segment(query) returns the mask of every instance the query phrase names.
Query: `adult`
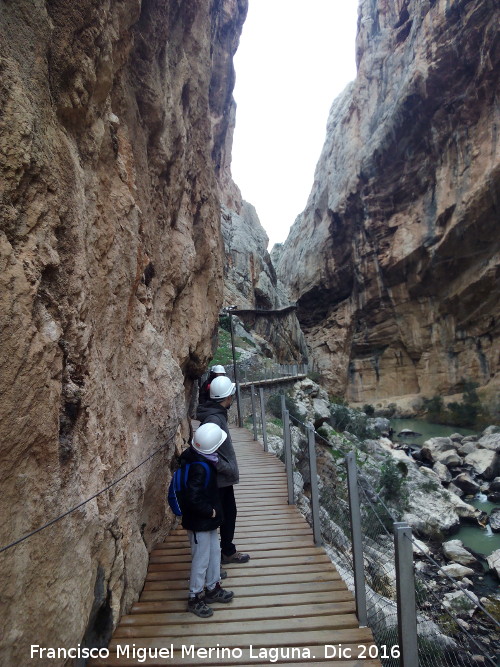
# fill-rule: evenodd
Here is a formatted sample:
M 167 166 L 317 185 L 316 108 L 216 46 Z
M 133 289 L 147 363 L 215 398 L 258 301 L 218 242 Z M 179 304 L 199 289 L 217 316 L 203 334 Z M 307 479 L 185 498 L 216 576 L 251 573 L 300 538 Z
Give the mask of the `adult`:
M 199 404 L 205 403 L 206 401 L 210 399 L 210 387 L 211 383 L 216 377 L 225 376 L 226 374 L 224 366 L 220 365 L 214 365 L 210 370 L 209 376 L 207 380 L 201 385 L 199 392 Z
M 222 564 L 237 563 L 245 563 L 250 559 L 250 555 L 239 552 L 233 542 L 237 514 L 237 510 L 234 493 L 234 485 L 239 482 L 239 471 L 235 453 L 228 427 L 228 411 L 233 402 L 236 389 L 235 384 L 226 376 L 214 378 L 210 385 L 210 399 L 198 407 L 197 417 L 203 425 L 210 422 L 216 424 L 228 435 L 218 450 L 217 473 L 217 479 L 224 518 L 220 528 L 221 550 L 221 560 Z

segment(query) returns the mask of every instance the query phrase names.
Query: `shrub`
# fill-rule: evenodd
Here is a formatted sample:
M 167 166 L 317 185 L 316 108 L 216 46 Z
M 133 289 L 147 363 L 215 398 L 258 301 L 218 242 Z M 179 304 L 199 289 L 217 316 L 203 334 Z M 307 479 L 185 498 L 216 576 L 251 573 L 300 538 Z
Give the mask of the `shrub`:
M 226 331 L 230 333 L 231 331 L 230 316 L 228 315 L 223 315 L 219 317 L 219 327 Z
M 321 380 L 322 380 L 321 374 L 317 371 L 312 370 L 307 372 L 307 378 L 318 384 L 321 384 Z
M 226 365 L 232 363 L 233 360 L 232 355 L 231 341 L 230 334 L 222 328 L 219 328 L 218 333 L 218 347 L 212 359 L 211 365 L 219 364 Z M 235 351 L 236 360 L 241 356 L 241 352 Z
M 365 404 L 363 407 L 363 412 L 369 417 L 373 417 L 375 413 L 375 408 L 373 405 L 369 404 Z
M 387 457 L 386 461 L 382 464 L 379 489 L 383 496 L 389 500 L 399 500 L 402 498 L 405 485 L 405 479 L 407 471 L 397 464 L 392 457 Z
M 267 410 L 275 417 L 281 420 L 282 416 L 281 398 L 281 394 L 272 394 L 267 401 Z M 304 417 L 298 410 L 294 401 L 288 394 L 285 394 L 285 404 L 286 408 L 289 412 L 290 416 L 300 421 L 303 421 Z
M 423 407 L 426 413 L 427 420 L 435 423 L 439 423 L 442 419 L 443 413 L 443 399 L 440 395 L 436 395 L 430 399 L 423 398 Z
M 346 431 L 361 439 L 373 437 L 373 433 L 369 426 L 366 414 L 358 410 L 353 409 L 342 403 L 333 403 L 330 407 L 331 418 L 330 423 L 332 427 L 341 432 Z
M 478 384 L 468 380 L 462 379 L 463 393 L 461 402 L 450 402 L 445 408 L 442 396 L 435 395 L 432 399 L 423 399 L 423 403 L 427 419 L 432 422 L 447 424 L 460 427 L 469 427 L 473 428 L 482 422 L 486 415 L 476 390 Z

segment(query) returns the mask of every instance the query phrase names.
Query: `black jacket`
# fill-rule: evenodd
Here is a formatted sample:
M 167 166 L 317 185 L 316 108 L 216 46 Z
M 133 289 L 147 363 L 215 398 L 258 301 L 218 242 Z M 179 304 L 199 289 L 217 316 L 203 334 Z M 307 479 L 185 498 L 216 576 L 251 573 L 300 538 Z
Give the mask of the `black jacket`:
M 189 470 L 187 488 L 179 493 L 179 501 L 182 511 L 182 525 L 185 529 L 197 532 L 216 530 L 221 524 L 223 519 L 222 507 L 220 501 L 217 483 L 217 471 L 215 465 L 190 447 L 182 453 L 180 460 L 182 469 L 188 463 L 192 464 Z M 203 461 L 207 463 L 210 469 L 209 481 L 205 489 L 206 476 L 206 468 L 201 465 L 196 465 L 196 461 Z M 216 513 L 215 517 L 211 517 L 215 508 Z
M 217 465 L 218 477 L 218 487 L 226 487 L 239 483 L 239 471 L 236 456 L 229 431 L 227 420 L 228 409 L 224 407 L 219 403 L 211 399 L 202 405 L 198 405 L 197 418 L 202 424 L 207 423 L 214 423 L 227 433 L 227 438 L 217 451 L 219 458 Z
M 199 392 L 199 403 L 200 405 L 211 399 L 210 398 L 210 385 L 213 380 L 217 375 L 216 373 L 210 372 L 208 379 L 201 385 Z

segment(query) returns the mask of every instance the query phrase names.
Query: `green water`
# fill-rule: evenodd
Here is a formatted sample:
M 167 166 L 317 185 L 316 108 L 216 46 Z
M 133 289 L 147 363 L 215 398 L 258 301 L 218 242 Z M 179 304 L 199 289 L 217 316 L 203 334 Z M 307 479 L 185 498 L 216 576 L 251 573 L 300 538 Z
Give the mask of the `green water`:
M 463 525 L 455 535 L 451 539 L 458 539 L 462 541 L 465 546 L 477 552 L 486 556 L 490 555 L 495 550 L 500 549 L 500 533 L 493 533 L 489 525 L 484 528 L 473 525 Z M 500 506 L 500 504 L 495 504 L 488 501 L 485 495 L 480 494 L 473 500 L 466 500 L 466 502 L 483 511 L 489 515 L 492 509 Z
M 427 440 L 432 437 L 446 437 L 455 433 L 459 433 L 464 436 L 469 435 L 477 435 L 477 432 L 467 429 L 436 424 L 414 419 L 391 419 L 391 425 L 394 430 L 393 438 L 404 442 L 421 445 Z M 404 429 L 409 429 L 422 435 L 414 436 L 398 438 L 398 433 Z

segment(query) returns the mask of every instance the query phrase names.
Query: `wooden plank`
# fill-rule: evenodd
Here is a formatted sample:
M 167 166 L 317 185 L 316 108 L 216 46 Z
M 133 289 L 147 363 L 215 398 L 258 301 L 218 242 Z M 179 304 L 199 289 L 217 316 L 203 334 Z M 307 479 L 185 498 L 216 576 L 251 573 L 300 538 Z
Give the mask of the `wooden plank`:
M 214 615 L 210 618 L 210 622 L 225 623 L 226 621 L 235 622 L 283 618 L 284 619 L 300 617 L 305 611 L 290 599 L 288 605 L 265 607 L 255 607 L 242 609 L 239 605 L 228 604 L 228 608 L 222 605 L 213 605 Z M 188 623 L 192 622 L 192 614 L 186 611 L 185 601 L 176 607 L 176 613 L 133 613 L 123 616 L 120 621 L 120 625 L 171 625 Z M 308 603 L 307 616 L 327 616 L 351 614 L 355 613 L 355 602 L 334 603 L 330 602 L 316 603 Z M 217 632 L 221 629 L 219 625 Z
M 271 538 L 266 539 L 265 544 L 266 550 L 270 551 L 277 550 L 287 550 L 295 548 L 301 548 L 313 546 L 312 538 L 294 538 L 287 539 L 285 543 Z M 172 553 L 180 553 L 182 550 L 189 549 L 189 544 L 187 539 L 183 542 L 179 541 L 178 543 L 172 545 Z M 261 550 L 264 545 L 262 539 L 249 538 L 244 540 L 245 544 L 256 547 L 257 550 Z
M 175 581 L 179 579 L 188 579 L 190 575 L 190 568 L 188 563 L 184 568 L 176 568 L 172 569 L 168 564 L 151 564 L 148 572 L 146 581 L 158 580 L 165 581 Z M 231 577 L 231 583 L 234 577 L 246 577 L 247 582 L 249 577 L 255 578 L 258 577 L 273 577 L 273 581 L 281 580 L 283 573 L 283 566 L 271 567 L 262 566 L 258 568 L 246 567 L 243 566 L 239 568 L 231 567 L 227 577 Z M 324 562 L 314 564 L 296 565 L 293 569 L 294 576 L 304 579 L 303 575 L 308 577 L 310 573 L 318 573 L 318 577 L 323 575 L 326 571 Z M 330 573 L 336 573 L 336 570 L 332 567 L 330 562 Z
M 182 655 L 181 649 L 174 649 L 174 655 L 165 658 L 157 657 L 143 657 L 140 662 L 132 657 L 128 659 L 122 655 L 118 659 L 115 653 L 110 654 L 109 658 L 91 660 L 88 667 L 135 667 L 139 664 L 149 667 L 167 665 L 177 666 L 182 665 L 207 665 L 211 667 L 222 665 L 238 665 L 238 667 L 253 667 L 254 665 L 271 664 L 270 658 L 281 667 L 299 667 L 304 664 L 310 667 L 322 667 L 333 664 L 337 667 L 380 667 L 380 661 L 371 659 L 356 659 L 346 660 L 333 658 L 321 659 L 325 654 L 324 646 L 312 646 L 300 648 L 300 656 L 291 654 L 292 648 L 298 655 L 299 651 L 291 647 L 287 655 L 286 660 L 291 660 L 291 662 L 284 661 L 269 652 L 265 655 L 259 656 L 260 646 L 254 646 L 251 654 L 248 648 L 242 649 L 238 657 L 212 656 L 208 657 L 204 653 L 200 656 Z M 353 656 L 358 653 L 357 645 L 346 645 L 341 646 L 343 651 L 351 650 Z M 310 658 L 305 657 L 307 654 Z
M 155 667 L 165 665 L 207 665 L 211 667 L 222 665 L 238 665 L 238 667 L 253 667 L 254 665 L 271 664 L 270 658 L 281 667 L 299 667 L 304 664 L 310 667 L 322 667 L 333 664 L 337 667 L 380 667 L 380 661 L 371 659 L 356 659 L 348 660 L 332 658 L 321 660 L 325 653 L 324 646 L 312 646 L 300 648 L 300 656 L 291 655 L 291 649 L 298 651 L 291 647 L 286 658 L 292 662 L 284 661 L 268 652 L 267 657 L 259 655 L 260 647 L 254 646 L 251 654 L 248 648 L 242 649 L 238 657 L 213 656 L 209 657 L 204 654 L 200 656 L 182 655 L 180 648 L 174 650 L 174 655 L 166 658 L 156 657 L 142 657 L 140 664 L 146 667 Z M 115 652 L 106 659 L 97 659 L 90 661 L 89 667 L 135 667 L 140 663 L 132 657 L 128 659 L 122 655 L 118 659 Z M 346 645 L 341 646 L 343 651 L 351 649 L 353 657 L 358 651 L 357 645 Z M 303 657 L 306 655 L 312 658 Z
M 254 566 L 258 560 L 281 559 L 285 558 L 290 555 L 291 557 L 300 556 L 320 555 L 324 554 L 324 550 L 317 547 L 311 546 L 309 547 L 297 548 L 292 551 L 284 551 L 283 555 L 277 549 L 271 552 L 266 550 L 253 550 L 251 556 L 251 561 Z M 190 550 L 187 546 L 184 550 L 177 549 L 174 554 L 169 550 L 155 550 L 151 553 L 150 562 L 178 562 L 183 563 L 190 560 Z
M 247 633 L 224 636 L 224 647 L 239 647 L 257 644 L 261 647 L 296 647 L 314 644 L 320 645 L 371 642 L 372 638 L 370 630 L 363 628 L 348 628 L 344 629 L 312 630 L 289 632 L 278 632 L 274 633 L 260 632 L 258 636 Z M 134 641 L 137 647 L 161 647 L 168 648 L 173 644 L 182 645 L 182 636 L 171 635 L 167 637 L 141 637 Z M 221 640 L 219 636 L 201 634 L 204 623 L 200 622 L 196 625 L 198 632 L 195 643 L 202 648 L 217 647 Z M 110 650 L 120 643 L 119 638 L 113 637 L 109 645 Z M 191 633 L 189 644 L 193 643 L 193 627 L 189 626 Z
M 302 617 L 294 617 L 260 620 L 246 620 L 244 626 L 245 633 L 259 635 L 264 632 L 268 633 L 273 632 L 310 631 L 328 629 L 335 626 L 336 630 L 357 628 L 358 624 L 355 614 L 347 614 L 343 615 L 322 615 Z M 193 631 L 193 625 L 191 619 L 190 613 L 184 623 L 180 622 L 168 625 L 161 624 L 141 625 L 120 624 L 116 629 L 114 635 L 116 639 L 123 637 L 136 639 L 158 637 L 192 637 Z M 204 620 L 199 629 L 204 635 L 224 632 L 224 643 L 230 635 L 240 635 L 242 628 L 240 621 L 225 621 L 223 628 L 211 618 Z
M 249 610 L 257 608 L 265 619 L 267 613 L 275 612 L 279 614 L 281 607 L 294 606 L 298 609 L 301 605 L 308 605 L 307 609 L 303 609 L 300 613 L 308 613 L 308 608 L 321 603 L 331 603 L 338 613 L 347 613 L 354 610 L 355 604 L 352 593 L 346 589 L 338 590 L 309 592 L 303 593 L 288 593 L 274 594 L 271 601 L 262 596 L 247 596 L 242 592 L 237 597 L 237 604 L 233 604 L 229 613 L 237 619 Z M 177 594 L 174 599 L 138 602 L 133 605 L 131 613 L 136 614 L 173 613 L 186 611 L 186 594 Z M 214 606 L 215 614 L 223 613 L 224 609 L 220 606 Z
M 231 582 L 231 587 L 248 586 L 264 586 L 268 584 L 279 584 L 288 586 L 294 583 L 315 582 L 338 581 L 341 577 L 334 568 L 328 571 L 301 572 L 297 574 L 291 573 L 285 573 L 279 568 L 275 568 L 278 570 L 275 574 L 269 575 L 263 575 L 251 573 L 246 577 L 235 577 Z M 150 581 L 161 581 L 168 582 L 171 589 L 185 588 L 189 575 L 186 570 L 185 579 L 180 578 L 172 579 L 170 572 L 149 570 L 147 574 L 144 591 Z
M 188 593 L 188 585 L 187 580 L 184 587 L 180 586 L 175 588 L 171 586 L 170 582 L 160 581 L 147 581 L 141 594 L 140 598 L 140 602 L 144 602 L 175 599 L 187 599 Z M 327 581 L 313 582 L 293 583 L 285 589 L 290 593 L 302 593 L 336 591 L 340 591 L 349 592 L 345 584 L 340 578 L 336 580 L 332 579 Z M 283 593 L 284 588 L 282 584 L 278 585 L 269 584 L 265 586 L 257 584 L 242 583 L 241 579 L 235 579 L 231 584 L 230 590 L 234 590 L 236 596 L 242 595 L 250 597 L 273 595 Z

